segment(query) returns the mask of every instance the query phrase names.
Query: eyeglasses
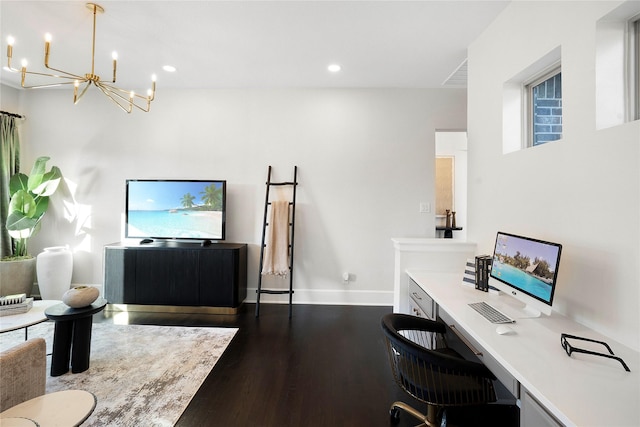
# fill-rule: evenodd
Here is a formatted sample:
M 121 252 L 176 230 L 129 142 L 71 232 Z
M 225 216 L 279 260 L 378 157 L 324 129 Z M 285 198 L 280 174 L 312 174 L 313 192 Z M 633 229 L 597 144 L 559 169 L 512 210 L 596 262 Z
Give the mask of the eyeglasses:
M 613 359 L 619 361 L 627 372 L 631 372 L 629 368 L 621 357 L 615 356 L 612 350 L 609 345 L 604 342 L 577 336 L 561 333 L 561 344 L 569 357 L 573 352 L 594 355 L 608 358 Z M 567 340 L 567 338 L 584 341 L 596 343 L 605 346 L 610 354 L 595 352 L 587 350 L 572 346 Z

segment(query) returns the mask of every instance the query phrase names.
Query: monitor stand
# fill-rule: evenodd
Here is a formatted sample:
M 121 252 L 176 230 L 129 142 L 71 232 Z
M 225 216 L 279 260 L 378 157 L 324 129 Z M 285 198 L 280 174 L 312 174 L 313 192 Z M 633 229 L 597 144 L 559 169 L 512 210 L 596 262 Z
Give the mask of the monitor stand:
M 519 302 L 516 304 L 511 304 L 497 303 L 496 308 L 501 311 L 508 316 L 515 320 L 517 319 L 521 319 L 538 318 L 542 316 L 542 312 L 533 306 Z

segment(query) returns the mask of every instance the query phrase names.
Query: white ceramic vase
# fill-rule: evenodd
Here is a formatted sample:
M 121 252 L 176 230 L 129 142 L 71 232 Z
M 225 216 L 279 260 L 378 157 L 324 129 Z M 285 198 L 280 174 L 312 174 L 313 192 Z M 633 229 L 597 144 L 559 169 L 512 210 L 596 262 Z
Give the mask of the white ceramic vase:
M 73 259 L 72 254 L 68 247 L 63 246 L 52 247 L 44 248 L 44 251 L 37 256 L 36 270 L 39 290 L 42 300 L 61 300 L 65 292 L 70 289 L 73 266 Z
M 97 288 L 89 286 L 77 286 L 66 291 L 62 297 L 62 301 L 68 306 L 73 308 L 77 308 L 86 307 L 90 305 L 97 299 L 99 295 L 99 291 Z

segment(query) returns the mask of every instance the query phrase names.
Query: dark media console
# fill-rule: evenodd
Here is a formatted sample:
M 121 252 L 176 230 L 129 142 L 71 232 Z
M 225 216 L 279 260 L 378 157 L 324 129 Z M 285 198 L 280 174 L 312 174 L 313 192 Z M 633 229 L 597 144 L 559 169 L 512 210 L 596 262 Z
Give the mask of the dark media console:
M 159 241 L 137 245 L 123 245 L 118 243 L 105 246 L 104 254 L 104 279 L 105 295 L 110 304 L 144 305 L 146 309 L 156 306 L 152 311 L 185 311 L 192 310 L 206 312 L 235 313 L 246 297 L 247 289 L 247 245 L 232 243 L 184 243 Z

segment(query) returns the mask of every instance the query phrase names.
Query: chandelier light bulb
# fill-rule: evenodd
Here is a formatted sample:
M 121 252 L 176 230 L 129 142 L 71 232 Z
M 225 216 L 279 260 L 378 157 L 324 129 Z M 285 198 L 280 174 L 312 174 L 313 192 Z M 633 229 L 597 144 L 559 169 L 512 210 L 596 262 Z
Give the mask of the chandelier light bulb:
M 116 51 L 113 51 L 112 54 L 112 58 L 113 60 L 117 60 L 118 59 L 118 55 Z
M 21 62 L 22 67 L 25 68 L 27 67 L 28 63 L 29 62 L 25 59 L 22 59 Z
M 15 41 L 15 40 L 10 34 L 7 38 L 7 64 L 4 68 L 14 72 L 18 70 L 13 70 L 11 66 L 11 59 L 13 55 L 13 45 Z
M 152 82 L 156 82 L 157 78 L 156 74 L 152 74 L 151 76 Z
M 46 33 L 44 37 L 45 41 L 46 42 L 48 43 L 52 41 L 52 35 L 50 33 Z

